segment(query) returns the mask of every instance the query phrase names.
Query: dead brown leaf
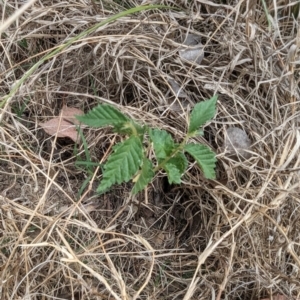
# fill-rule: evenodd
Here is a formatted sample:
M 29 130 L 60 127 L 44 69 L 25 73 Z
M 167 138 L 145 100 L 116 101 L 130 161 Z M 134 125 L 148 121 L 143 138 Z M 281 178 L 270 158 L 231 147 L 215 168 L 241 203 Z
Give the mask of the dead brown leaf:
M 57 137 L 67 137 L 71 138 L 74 142 L 77 142 L 77 133 L 75 125 L 74 125 L 67 121 L 59 117 L 55 117 L 44 123 L 40 123 L 40 126 L 44 129 L 46 133 L 52 136 L 57 135 Z
M 52 136 L 57 135 L 57 137 L 68 137 L 72 139 L 75 143 L 78 142 L 78 137 L 75 125 L 79 125 L 80 123 L 76 118 L 77 115 L 82 115 L 85 113 L 81 110 L 76 108 L 68 107 L 65 104 L 61 110 L 60 117 L 55 117 L 44 123 L 40 123 L 40 126 L 44 129 L 47 134 L 52 135 Z
M 76 118 L 76 116 L 82 115 L 85 113 L 81 110 L 76 108 L 68 107 L 65 105 L 64 105 L 61 111 L 61 117 L 67 121 L 71 122 L 71 123 L 76 125 L 80 125 L 80 123 Z

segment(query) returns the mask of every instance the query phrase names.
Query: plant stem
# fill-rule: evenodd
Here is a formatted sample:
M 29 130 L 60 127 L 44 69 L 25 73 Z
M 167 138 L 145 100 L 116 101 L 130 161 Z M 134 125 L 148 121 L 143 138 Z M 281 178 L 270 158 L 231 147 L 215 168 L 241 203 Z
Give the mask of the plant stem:
M 182 142 L 172 151 L 171 155 L 167 157 L 152 170 L 155 172 L 156 172 L 161 169 L 162 169 L 165 164 L 174 156 L 179 152 L 183 151 L 185 144 L 186 146 L 187 141 L 190 137 L 191 136 L 187 135 L 186 136 Z

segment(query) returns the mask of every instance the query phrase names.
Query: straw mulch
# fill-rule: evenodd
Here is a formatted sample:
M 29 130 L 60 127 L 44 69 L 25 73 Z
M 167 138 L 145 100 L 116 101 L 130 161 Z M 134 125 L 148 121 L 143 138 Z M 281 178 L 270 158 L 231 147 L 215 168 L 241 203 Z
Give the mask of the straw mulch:
M 300 299 L 300 293 L 300 217 L 300 163 L 299 52 L 300 34 L 295 1 L 267 1 L 265 11 L 262 1 L 163 1 L 167 5 L 180 9 L 153 9 L 119 19 L 80 39 L 45 62 L 25 80 L 14 96 L 1 104 L 0 151 L 0 299 L 8 299 L 277 299 Z M 139 122 L 168 130 L 178 142 L 184 138 L 188 122 L 188 114 L 195 103 L 211 97 L 218 94 L 217 115 L 205 128 L 204 136 L 197 140 L 210 146 L 217 154 L 217 180 L 206 180 L 197 166 L 192 161 L 181 185 L 169 185 L 164 173 L 160 172 L 146 190 L 135 197 L 130 196 L 131 183 L 116 186 L 103 196 L 95 192 L 101 178 L 101 168 L 93 167 L 88 170 L 75 162 L 87 160 L 83 144 L 76 145 L 71 139 L 47 136 L 40 124 L 59 114 L 63 105 L 87 111 L 100 103 L 110 103 Z M 18 81 L 44 54 L 112 15 L 140 4 L 136 1 L 45 1 L 35 2 L 1 34 L 0 55 L 0 96 L 2 101 Z M 92 162 L 104 162 L 115 143 L 123 139 L 108 129 L 85 128 L 84 132 Z M 251 142 L 246 157 L 231 155 L 225 144 L 227 129 L 234 127 L 241 128 Z M 188 47 L 184 43 L 188 34 L 196 34 L 203 45 L 204 56 L 201 62 L 193 63 L 182 58 L 179 52 Z M 1 4 L 2 21 L 22 6 L 23 1 L 6 1 Z

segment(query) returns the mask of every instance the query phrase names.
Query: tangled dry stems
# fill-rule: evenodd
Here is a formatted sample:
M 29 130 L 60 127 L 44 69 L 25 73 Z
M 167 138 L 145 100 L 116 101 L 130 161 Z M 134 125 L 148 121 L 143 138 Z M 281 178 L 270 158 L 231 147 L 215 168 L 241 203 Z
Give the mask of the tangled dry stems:
M 279 293 L 290 298 L 300 298 L 299 271 L 299 142 L 299 50 L 300 36 L 298 24 L 290 12 L 293 2 L 283 1 L 274 7 L 274 2 L 267 5 L 273 21 L 270 31 L 261 3 L 251 6 L 243 0 L 215 3 L 204 1 L 180 1 L 180 10 L 146 11 L 117 21 L 80 40 L 42 65 L 22 86 L 0 111 L 2 116 L 0 150 L 1 223 L 0 227 L 1 299 L 247 299 L 258 299 Z M 130 184 L 116 187 L 109 193 L 98 197 L 94 191 L 101 173 L 97 168 L 86 191 L 79 197 L 78 192 L 87 174 L 75 166 L 76 156 L 85 159 L 82 144 L 75 155 L 72 141 L 46 136 L 38 124 L 58 114 L 63 104 L 87 110 L 100 103 L 110 103 L 140 122 L 169 130 L 178 140 L 184 137 L 187 125 L 187 114 L 194 103 L 210 97 L 215 93 L 219 95 L 217 116 L 206 128 L 203 142 L 211 146 L 218 154 L 217 181 L 206 181 L 197 167 L 191 164 L 182 186 L 169 186 L 163 174 L 159 174 L 151 186 L 136 198 L 129 196 Z M 126 8 L 119 3 L 79 1 L 68 2 L 44 1 L 34 4 L 2 34 L 0 70 L 1 74 L 0 92 L 3 99 L 22 76 L 45 53 L 109 16 Z M 225 129 L 234 125 L 245 130 L 253 142 L 250 159 L 241 161 L 230 159 L 223 148 Z M 107 130 L 84 129 L 93 162 L 104 161 L 114 143 L 120 138 Z M 178 53 L 188 32 L 201 35 L 205 56 L 200 66 L 181 60 Z M 170 85 L 170 77 L 180 84 L 189 99 L 178 98 Z M 5 19 L 22 4 L 8 1 L 1 8 Z M 141 3 L 127 1 L 130 8 Z M 173 5 L 172 1 L 164 1 L 166 5 Z

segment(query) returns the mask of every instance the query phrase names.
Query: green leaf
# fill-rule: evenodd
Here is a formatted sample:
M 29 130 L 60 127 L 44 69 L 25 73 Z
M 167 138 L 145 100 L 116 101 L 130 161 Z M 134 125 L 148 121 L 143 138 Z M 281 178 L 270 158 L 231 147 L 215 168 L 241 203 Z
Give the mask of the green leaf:
M 149 132 L 150 138 L 153 143 L 155 154 L 157 159 L 159 163 L 167 157 L 171 155 L 175 147 L 175 145 L 174 141 L 169 133 L 164 130 L 154 129 L 150 129 Z
M 89 173 L 93 174 L 94 167 L 93 169 L 90 164 L 92 162 L 90 154 L 88 147 L 88 145 L 81 128 L 78 126 L 76 126 L 76 128 L 80 137 L 82 141 L 83 146 L 86 158 L 86 165 L 85 163 L 86 168 Z M 75 163 L 75 166 L 79 166 L 77 165 L 80 164 L 78 160 Z M 78 159 L 78 155 L 76 153 L 76 158 Z M 75 143 L 76 147 L 78 146 Z
M 188 132 L 189 134 L 194 132 L 198 130 L 200 126 L 204 125 L 205 123 L 213 118 L 216 112 L 216 109 L 217 95 L 216 95 L 211 98 L 211 99 L 197 103 L 194 107 L 190 117 L 190 122 Z
M 200 129 L 195 132 L 195 136 L 203 136 L 204 135 L 204 131 L 201 129 Z
M 180 184 L 181 182 L 181 175 L 180 171 L 177 167 L 177 166 L 173 164 L 168 162 L 169 163 L 165 164 L 164 168 L 167 173 L 168 177 L 169 184 Z
M 169 183 L 172 184 L 172 183 L 179 184 L 181 183 L 181 177 L 185 171 L 188 165 L 188 164 L 187 160 L 185 156 L 182 152 L 178 152 L 174 157 L 170 158 L 166 164 L 164 164 L 163 169 L 167 172 L 168 178 Z
M 82 116 L 76 116 L 77 119 L 81 122 L 89 126 L 93 127 L 97 127 L 110 126 L 119 127 L 126 126 L 126 123 L 130 123 L 130 119 L 112 106 L 105 104 L 101 104 L 94 108 L 86 114 Z
M 215 153 L 208 147 L 204 145 L 198 144 L 189 144 L 185 145 L 184 150 L 190 154 L 197 162 L 203 172 L 205 177 L 208 179 L 215 179 L 215 169 L 217 159 L 216 161 Z
M 155 174 L 153 170 L 153 166 L 151 161 L 148 158 L 144 157 L 143 162 L 141 169 L 138 174 L 134 181 L 135 181 L 135 184 L 132 190 L 132 194 L 136 194 L 140 191 L 144 189 L 153 178 Z
M 182 175 L 185 171 L 188 165 L 188 162 L 186 157 L 183 152 L 179 152 L 168 161 L 168 163 L 172 163 L 173 164 L 177 167 L 181 174 Z
M 97 190 L 97 192 L 101 193 L 106 191 L 114 184 L 119 184 L 123 182 L 127 182 L 135 175 L 139 168 L 141 164 L 143 157 L 143 152 L 141 140 L 136 136 L 132 136 L 123 142 L 118 144 L 113 147 L 114 152 L 110 155 L 104 167 L 103 178 Z
M 78 199 L 81 197 L 83 192 L 90 182 L 93 176 L 91 173 L 84 181 L 81 186 L 78 193 Z

